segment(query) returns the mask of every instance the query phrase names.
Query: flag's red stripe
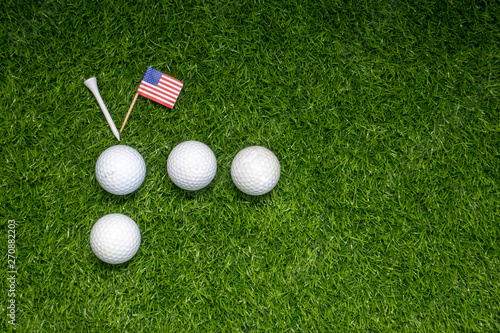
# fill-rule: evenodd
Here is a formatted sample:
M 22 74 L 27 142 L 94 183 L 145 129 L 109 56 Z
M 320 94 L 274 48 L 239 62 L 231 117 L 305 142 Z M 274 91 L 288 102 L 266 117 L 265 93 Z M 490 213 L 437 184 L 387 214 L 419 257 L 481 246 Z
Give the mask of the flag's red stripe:
M 138 95 L 139 94 L 158 103 L 168 107 L 172 109 L 173 107 L 173 103 L 172 105 L 162 100 L 156 98 L 149 95 L 144 94 L 140 91 L 138 91 Z

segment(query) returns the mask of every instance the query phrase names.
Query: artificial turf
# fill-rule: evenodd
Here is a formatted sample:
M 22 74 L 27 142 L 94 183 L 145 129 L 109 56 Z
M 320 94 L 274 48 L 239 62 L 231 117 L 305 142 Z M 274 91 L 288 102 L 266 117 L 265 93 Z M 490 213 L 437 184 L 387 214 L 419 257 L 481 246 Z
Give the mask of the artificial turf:
M 16 299 L 15 326 L 21 332 L 339 332 L 493 332 L 500 331 L 499 154 L 500 138 L 500 5 L 495 1 L 203 1 L 131 2 L 111 1 L 74 3 L 55 1 L 3 1 L 0 5 L 1 46 L 0 109 L 0 204 L 2 300 L 0 331 L 14 331 L 7 316 L 10 299 Z M 117 144 L 95 100 L 82 81 L 96 75 L 101 95 L 119 127 L 148 65 L 184 82 L 184 87 L 173 111 L 140 96 L 120 142 L 135 148 L 142 154 L 148 167 L 145 183 L 134 193 L 120 198 L 104 191 L 95 180 L 94 165 L 102 150 Z M 143 232 L 139 253 L 128 263 L 114 266 L 100 262 L 90 250 L 89 235 L 94 221 L 108 213 L 123 213 L 133 218 Z M 218 159 L 218 173 L 209 187 L 194 193 L 175 187 L 166 173 L 166 158 L 173 147 L 184 140 L 198 140 L 210 146 Z M 241 193 L 231 182 L 230 164 L 237 151 L 252 144 L 270 148 L 281 162 L 281 178 L 275 190 L 259 198 Z M 16 297 L 8 297 L 8 220 L 16 220 Z

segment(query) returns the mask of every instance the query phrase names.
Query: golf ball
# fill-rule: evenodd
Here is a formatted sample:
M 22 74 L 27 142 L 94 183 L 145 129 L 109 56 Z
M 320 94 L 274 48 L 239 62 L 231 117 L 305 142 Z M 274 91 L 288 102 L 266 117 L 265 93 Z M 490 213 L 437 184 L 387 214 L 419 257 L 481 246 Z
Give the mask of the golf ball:
M 216 158 L 212 150 L 206 144 L 196 141 L 186 141 L 177 145 L 171 152 L 168 157 L 167 164 L 167 168 L 168 174 L 172 181 L 179 187 L 183 189 L 192 191 L 201 189 L 205 187 L 212 181 L 215 176 L 217 168 Z
M 265 147 L 257 146 L 250 146 L 240 151 L 235 157 L 231 165 L 231 176 L 234 183 L 241 191 L 247 194 L 255 196 L 264 194 L 272 190 L 277 183 L 280 177 L 280 164 L 274 153 Z
M 97 257 L 104 262 L 111 264 L 120 264 L 125 262 L 132 258 L 137 252 L 139 248 L 141 240 L 140 230 L 134 220 L 127 216 L 122 214 L 110 214 L 102 217 L 96 222 L 92 228 L 90 236 L 90 243 L 92 250 Z
M 139 188 L 143 182 L 146 174 L 146 166 L 144 160 L 138 151 L 126 145 L 116 145 L 105 150 L 98 158 L 95 168 L 96 178 L 100 185 L 107 191 L 113 194 L 120 195 L 125 195 L 133 192 Z

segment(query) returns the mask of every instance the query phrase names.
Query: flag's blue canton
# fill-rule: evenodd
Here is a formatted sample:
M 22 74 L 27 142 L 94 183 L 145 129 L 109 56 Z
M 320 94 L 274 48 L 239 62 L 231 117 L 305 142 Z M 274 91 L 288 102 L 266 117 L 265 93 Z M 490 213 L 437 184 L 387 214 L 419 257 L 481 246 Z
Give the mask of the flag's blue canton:
M 143 82 L 144 81 L 155 86 L 157 86 L 162 76 L 162 73 L 150 67 L 148 67 L 146 72 L 143 78 Z

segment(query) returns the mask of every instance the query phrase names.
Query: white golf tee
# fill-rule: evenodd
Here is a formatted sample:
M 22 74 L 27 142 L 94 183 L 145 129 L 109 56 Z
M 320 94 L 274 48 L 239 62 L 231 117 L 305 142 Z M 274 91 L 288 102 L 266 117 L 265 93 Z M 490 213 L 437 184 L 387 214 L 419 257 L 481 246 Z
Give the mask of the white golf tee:
M 100 107 L 112 131 L 116 138 L 120 141 L 120 134 L 106 107 L 100 94 L 97 86 L 97 82 L 95 76 L 90 78 L 83 82 L 91 91 L 97 100 Z

